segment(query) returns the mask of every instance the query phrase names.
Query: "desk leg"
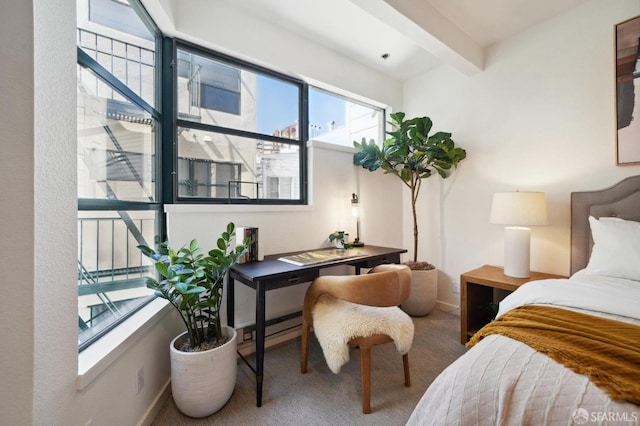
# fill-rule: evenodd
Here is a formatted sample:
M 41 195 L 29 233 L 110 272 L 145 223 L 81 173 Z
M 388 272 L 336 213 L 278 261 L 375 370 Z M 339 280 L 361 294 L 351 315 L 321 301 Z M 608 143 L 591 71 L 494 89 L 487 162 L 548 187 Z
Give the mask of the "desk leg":
M 227 290 L 227 325 L 232 328 L 234 328 L 234 312 L 235 304 L 234 306 L 235 294 L 235 280 L 228 275 Z
M 262 282 L 258 281 L 256 289 L 256 389 L 257 407 L 262 407 L 262 402 L 263 369 L 264 363 L 265 337 L 265 289 Z

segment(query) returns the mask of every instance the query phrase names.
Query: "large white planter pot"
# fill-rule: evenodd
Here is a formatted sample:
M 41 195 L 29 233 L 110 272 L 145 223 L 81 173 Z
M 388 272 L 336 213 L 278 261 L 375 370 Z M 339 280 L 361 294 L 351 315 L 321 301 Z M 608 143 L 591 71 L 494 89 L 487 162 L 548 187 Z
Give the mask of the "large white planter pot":
M 410 296 L 400 307 L 407 313 L 412 316 L 423 316 L 427 315 L 432 311 L 436 304 L 437 298 L 437 268 L 430 270 L 412 270 L 412 278 Z
M 223 334 L 230 337 L 229 341 L 223 345 L 206 351 L 198 352 L 184 352 L 176 349 L 176 341 L 180 346 L 180 341 L 188 338 L 186 332 L 173 339 L 170 345 L 171 371 L 171 386 L 173 398 L 180 411 L 188 416 L 197 418 L 209 416 L 222 408 L 230 398 L 234 390 L 237 376 L 237 361 L 236 354 L 237 346 L 235 330 L 223 325 Z

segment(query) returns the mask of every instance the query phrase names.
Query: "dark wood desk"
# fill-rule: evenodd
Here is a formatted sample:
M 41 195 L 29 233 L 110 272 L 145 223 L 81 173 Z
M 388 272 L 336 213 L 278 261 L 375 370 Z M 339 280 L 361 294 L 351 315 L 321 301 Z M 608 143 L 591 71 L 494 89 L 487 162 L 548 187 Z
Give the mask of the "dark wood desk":
M 356 257 L 350 257 L 322 263 L 302 266 L 298 266 L 277 260 L 281 257 L 303 252 L 288 253 L 268 256 L 262 261 L 234 265 L 229 272 L 227 291 L 227 322 L 230 327 L 234 327 L 235 302 L 234 287 L 236 280 L 256 290 L 256 366 L 254 370 L 256 377 L 256 394 L 258 407 L 262 406 L 262 395 L 265 337 L 265 295 L 266 291 L 303 283 L 311 281 L 319 276 L 320 269 L 342 265 L 354 266 L 356 274 L 360 273 L 361 268 L 369 268 L 386 263 L 400 263 L 400 255 L 408 250 L 373 246 L 365 246 L 349 249 L 362 254 Z

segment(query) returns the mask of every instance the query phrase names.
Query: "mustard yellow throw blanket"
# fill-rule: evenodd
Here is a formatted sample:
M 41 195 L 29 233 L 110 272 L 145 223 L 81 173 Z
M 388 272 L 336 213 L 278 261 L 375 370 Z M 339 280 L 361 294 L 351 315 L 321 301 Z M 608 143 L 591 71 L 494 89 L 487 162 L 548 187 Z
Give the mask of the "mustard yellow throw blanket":
M 552 307 L 531 305 L 520 307 L 506 313 L 477 332 L 467 344 L 468 348 L 478 343 L 482 338 L 491 334 L 499 334 L 524 343 L 539 352 L 543 353 L 577 373 L 587 375 L 594 384 L 602 389 L 614 400 L 625 400 L 640 406 L 640 326 Z

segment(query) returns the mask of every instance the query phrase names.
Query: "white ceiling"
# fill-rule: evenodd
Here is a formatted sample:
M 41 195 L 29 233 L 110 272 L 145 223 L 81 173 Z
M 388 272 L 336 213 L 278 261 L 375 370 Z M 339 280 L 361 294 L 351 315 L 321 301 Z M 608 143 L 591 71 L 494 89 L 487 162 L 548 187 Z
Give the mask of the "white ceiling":
M 445 62 L 468 74 L 472 74 L 481 70 L 483 65 L 483 49 L 496 42 L 514 35 L 542 21 L 551 18 L 587 0 L 320 0 L 225 0 L 227 4 L 255 17 L 269 22 L 322 45 L 334 51 L 403 81 Z M 385 53 L 389 53 L 389 58 L 384 60 L 380 57 Z

